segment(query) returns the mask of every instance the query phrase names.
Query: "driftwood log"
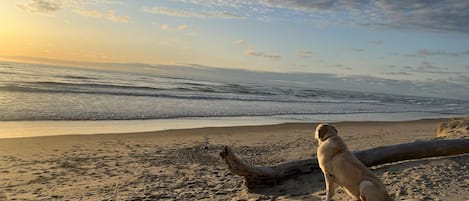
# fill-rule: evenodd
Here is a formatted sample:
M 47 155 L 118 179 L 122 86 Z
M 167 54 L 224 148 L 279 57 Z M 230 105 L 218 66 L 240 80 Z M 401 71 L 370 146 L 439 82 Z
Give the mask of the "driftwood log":
M 408 143 L 385 146 L 378 147 L 366 150 L 354 152 L 354 155 L 368 167 L 389 163 L 414 159 L 418 159 L 432 157 L 448 156 L 469 153 L 469 139 L 459 139 L 445 140 L 437 139 L 439 140 L 420 141 L 416 141 Z M 246 187 L 250 190 L 259 189 L 268 186 L 272 186 L 278 183 L 301 175 L 320 171 L 317 160 L 317 158 L 302 160 L 291 161 L 271 166 L 252 166 L 240 160 L 229 147 L 225 146 L 220 155 L 233 173 L 244 177 Z

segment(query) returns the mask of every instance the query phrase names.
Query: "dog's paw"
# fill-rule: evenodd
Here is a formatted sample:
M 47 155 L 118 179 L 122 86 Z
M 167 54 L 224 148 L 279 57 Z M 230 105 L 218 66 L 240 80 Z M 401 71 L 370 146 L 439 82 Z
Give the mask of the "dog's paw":
M 331 201 L 332 199 L 328 196 L 322 196 L 321 199 L 323 201 Z

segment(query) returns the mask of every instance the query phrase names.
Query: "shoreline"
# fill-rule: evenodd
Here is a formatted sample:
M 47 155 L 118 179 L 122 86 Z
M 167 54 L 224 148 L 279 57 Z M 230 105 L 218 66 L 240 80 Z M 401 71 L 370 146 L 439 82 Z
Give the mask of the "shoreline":
M 273 125 L 302 123 L 302 124 L 326 122 L 333 123 L 337 123 L 352 122 L 356 123 L 365 122 L 400 122 L 439 119 L 448 119 L 456 117 L 464 117 L 464 115 L 443 115 L 433 118 L 429 117 L 423 118 L 404 118 L 398 119 L 389 117 L 380 119 L 378 118 L 372 121 L 358 118 L 354 120 L 349 120 L 352 118 L 346 118 L 342 120 L 322 117 L 323 121 L 312 119 L 286 119 L 263 117 L 244 117 L 210 118 L 194 118 L 143 120 L 98 120 L 94 121 L 86 120 L 79 120 L 71 121 L 65 120 L 43 121 L 0 121 L 0 139 L 13 138 L 43 137 L 47 136 L 76 135 L 118 134 L 152 132 L 185 129 L 216 128 L 246 126 L 266 126 Z

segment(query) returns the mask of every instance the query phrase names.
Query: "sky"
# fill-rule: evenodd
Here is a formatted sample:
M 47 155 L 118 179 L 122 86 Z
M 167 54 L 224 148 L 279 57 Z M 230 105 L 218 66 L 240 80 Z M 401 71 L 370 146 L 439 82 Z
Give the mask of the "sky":
M 186 65 L 284 73 L 320 73 L 341 76 L 369 77 L 395 81 L 416 82 L 468 89 L 469 83 L 469 0 L 442 0 L 438 1 L 420 0 L 409 1 L 401 0 L 319 0 L 315 1 L 293 0 L 127 0 L 0 0 L 0 57 L 4 60 L 68 61 L 76 63 L 98 62 L 107 63 L 137 63 L 159 65 Z

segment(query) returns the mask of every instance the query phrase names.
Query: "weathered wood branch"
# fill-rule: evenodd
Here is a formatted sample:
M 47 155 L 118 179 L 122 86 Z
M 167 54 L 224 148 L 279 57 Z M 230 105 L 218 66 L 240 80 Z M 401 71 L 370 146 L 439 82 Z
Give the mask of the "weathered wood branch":
M 426 158 L 431 157 L 448 156 L 469 153 L 469 139 L 453 139 L 451 140 L 440 140 L 418 141 L 408 143 L 385 146 L 378 147 L 366 150 L 354 152 L 355 156 L 367 166 L 371 166 L 407 160 Z M 250 190 L 261 188 L 267 186 L 275 185 L 279 182 L 296 177 L 301 175 L 320 171 L 316 158 L 292 161 L 270 166 L 252 166 L 245 163 L 240 160 L 229 147 L 225 146 L 220 155 L 226 163 L 231 171 L 236 174 L 244 177 L 246 186 Z

